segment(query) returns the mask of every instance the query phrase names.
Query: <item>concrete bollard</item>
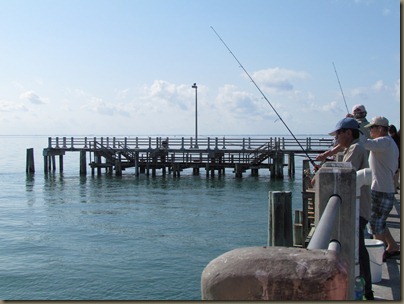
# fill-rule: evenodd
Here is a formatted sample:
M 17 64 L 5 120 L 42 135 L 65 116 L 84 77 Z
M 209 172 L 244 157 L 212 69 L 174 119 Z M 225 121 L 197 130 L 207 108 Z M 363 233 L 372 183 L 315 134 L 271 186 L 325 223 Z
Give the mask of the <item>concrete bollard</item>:
M 325 163 L 322 168 L 316 173 L 315 193 L 315 223 L 316 227 L 330 197 L 332 195 L 336 194 L 340 196 L 342 201 L 342 206 L 339 213 L 336 218 L 330 238 L 339 240 L 341 244 L 341 258 L 347 263 L 348 279 L 348 296 L 347 300 L 354 300 L 354 291 L 355 265 L 358 261 L 358 257 L 356 239 L 356 235 L 358 232 L 358 227 L 356 211 L 356 172 L 351 163 L 343 162 L 335 162 L 331 163 Z
M 282 301 L 303 300 L 308 301 L 345 300 L 347 289 L 347 274 L 345 264 L 339 259 L 339 255 L 335 251 L 321 250 L 311 250 L 287 247 L 248 247 L 235 249 L 224 254 L 211 261 L 202 272 L 201 281 L 201 288 L 202 300 L 234 300 L 238 301 L 255 300 L 269 300 Z

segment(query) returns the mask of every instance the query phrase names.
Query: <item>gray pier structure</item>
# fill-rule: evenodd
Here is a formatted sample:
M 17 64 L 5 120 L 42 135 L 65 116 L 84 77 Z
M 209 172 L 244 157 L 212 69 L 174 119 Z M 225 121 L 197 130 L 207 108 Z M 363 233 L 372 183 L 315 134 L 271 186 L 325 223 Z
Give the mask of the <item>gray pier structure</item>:
M 143 174 L 155 176 L 158 169 L 164 175 L 172 173 L 174 177 L 179 177 L 182 170 L 192 168 L 194 175 L 199 175 L 200 169 L 204 169 L 207 177 L 214 177 L 216 171 L 219 176 L 225 173 L 225 168 L 232 169 L 237 177 L 241 177 L 244 172 L 251 169 L 251 175 L 258 175 L 259 169 L 268 169 L 273 178 L 283 178 L 283 167 L 288 166 L 288 176 L 295 176 L 295 156 L 306 156 L 302 149 L 314 156 L 327 150 L 332 144 L 332 138 L 317 138 L 305 137 L 301 138 L 281 137 L 256 138 L 252 137 L 243 138 L 227 137 L 212 137 L 200 138 L 196 141 L 191 137 L 175 137 L 48 137 L 48 147 L 43 149 L 45 174 L 56 170 L 56 156 L 59 156 L 59 170 L 63 172 L 63 156 L 68 152 L 80 152 L 80 174 L 86 175 L 88 166 L 93 174 L 101 174 L 103 169 L 107 173 L 114 173 L 119 177 L 126 168 L 134 167 L 136 175 Z

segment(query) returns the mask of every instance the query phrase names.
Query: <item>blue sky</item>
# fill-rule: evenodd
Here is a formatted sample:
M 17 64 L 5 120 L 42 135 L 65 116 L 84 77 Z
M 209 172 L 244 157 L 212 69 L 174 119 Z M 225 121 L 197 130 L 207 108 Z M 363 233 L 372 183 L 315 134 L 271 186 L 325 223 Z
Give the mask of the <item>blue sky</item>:
M 289 134 L 286 128 L 212 30 L 213 26 L 240 61 L 294 134 L 327 134 L 347 112 L 333 65 L 335 64 L 349 111 L 356 104 L 365 104 L 369 118 L 380 115 L 387 117 L 392 124 L 400 126 L 400 2 L 396 0 L 140 0 L 0 0 L 0 135 L 123 135 L 132 136 L 165 135 L 195 135 L 195 91 L 192 87 L 193 82 L 198 84 L 198 135 L 260 135 Z

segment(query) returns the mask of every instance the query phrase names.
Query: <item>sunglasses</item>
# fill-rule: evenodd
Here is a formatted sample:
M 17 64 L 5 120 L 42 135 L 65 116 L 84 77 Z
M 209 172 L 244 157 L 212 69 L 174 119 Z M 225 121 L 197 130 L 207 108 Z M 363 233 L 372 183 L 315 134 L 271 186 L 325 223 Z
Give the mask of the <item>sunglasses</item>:
M 376 125 L 372 125 L 374 126 L 370 126 L 369 129 L 378 128 L 380 126 Z

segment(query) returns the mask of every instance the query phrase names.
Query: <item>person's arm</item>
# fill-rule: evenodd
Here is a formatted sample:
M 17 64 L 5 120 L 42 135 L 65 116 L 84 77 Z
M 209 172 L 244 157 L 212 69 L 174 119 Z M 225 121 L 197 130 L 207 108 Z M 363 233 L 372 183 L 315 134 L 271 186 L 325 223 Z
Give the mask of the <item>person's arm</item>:
M 316 157 L 316 160 L 323 161 L 327 159 L 327 157 L 330 157 L 338 153 L 343 151 L 345 149 L 339 144 L 332 148 L 332 149 L 320 154 Z

